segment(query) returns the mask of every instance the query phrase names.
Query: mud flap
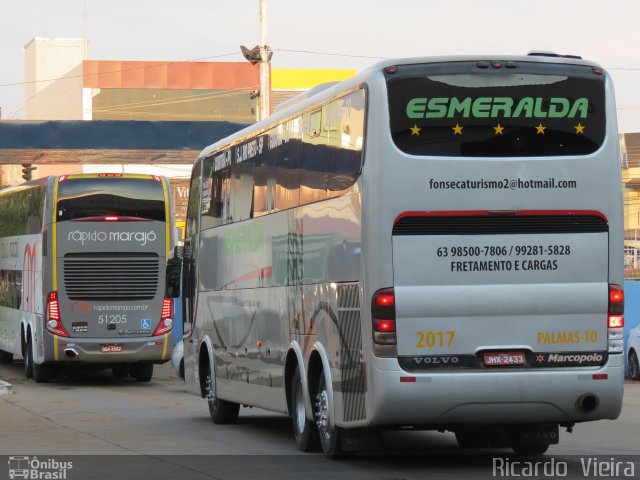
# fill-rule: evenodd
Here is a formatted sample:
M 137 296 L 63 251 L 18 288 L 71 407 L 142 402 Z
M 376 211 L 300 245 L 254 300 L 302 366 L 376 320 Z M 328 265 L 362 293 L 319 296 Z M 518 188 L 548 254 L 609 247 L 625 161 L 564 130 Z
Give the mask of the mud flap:
M 364 428 L 362 429 L 342 429 L 342 450 L 345 452 L 352 452 L 366 450 L 379 449 L 382 445 L 382 432 L 378 430 Z

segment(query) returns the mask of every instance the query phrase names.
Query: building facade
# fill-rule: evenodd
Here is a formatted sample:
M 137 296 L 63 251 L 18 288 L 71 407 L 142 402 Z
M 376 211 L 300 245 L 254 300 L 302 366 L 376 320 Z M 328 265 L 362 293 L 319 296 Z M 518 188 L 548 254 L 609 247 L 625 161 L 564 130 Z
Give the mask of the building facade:
M 205 62 L 97 60 L 87 59 L 87 41 L 81 39 L 39 38 L 29 41 L 24 50 L 25 68 L 25 120 L 72 120 L 225 121 L 250 124 L 257 120 L 259 84 L 259 66 L 245 62 Z M 176 202 L 177 222 L 184 221 L 191 165 L 178 164 L 174 165 L 134 164 L 93 165 L 71 163 L 54 165 L 36 165 L 31 177 L 38 178 L 50 175 L 86 172 L 112 172 L 151 173 L 169 176 Z M 353 70 L 294 69 L 271 69 L 272 108 L 303 91 L 322 83 L 342 80 L 355 75 Z M 21 165 L 3 165 L 1 175 L 3 185 L 13 185 L 23 182 Z

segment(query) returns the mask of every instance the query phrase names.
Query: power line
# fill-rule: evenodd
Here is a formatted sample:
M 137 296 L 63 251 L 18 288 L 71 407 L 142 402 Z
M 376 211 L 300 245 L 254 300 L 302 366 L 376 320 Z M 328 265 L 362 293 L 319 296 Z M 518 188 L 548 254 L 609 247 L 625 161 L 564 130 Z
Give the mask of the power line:
M 226 53 L 193 59 L 159 63 L 155 65 L 146 65 L 124 69 L 112 70 L 113 71 L 68 76 L 55 78 L 0 84 L 0 87 L 7 87 L 49 82 L 61 80 L 74 79 L 102 75 L 126 72 L 140 69 L 161 67 L 178 64 L 195 62 L 237 55 L 240 53 L 237 52 Z M 341 57 L 346 58 L 360 58 L 378 60 L 387 60 L 392 57 L 368 55 L 317 51 L 277 48 L 279 49 L 272 49 L 273 52 L 296 53 L 325 56 Z M 640 71 L 640 67 L 605 67 L 606 70 L 613 71 Z

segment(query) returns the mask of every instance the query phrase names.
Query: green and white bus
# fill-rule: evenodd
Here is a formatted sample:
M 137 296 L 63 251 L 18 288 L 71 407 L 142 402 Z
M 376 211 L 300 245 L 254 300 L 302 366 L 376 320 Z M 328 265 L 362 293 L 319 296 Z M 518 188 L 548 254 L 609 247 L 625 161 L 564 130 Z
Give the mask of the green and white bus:
M 173 345 L 173 301 L 164 297 L 167 255 L 173 247 L 174 222 L 168 179 L 158 176 L 130 174 L 79 174 L 44 178 L 0 191 L 0 361 L 7 362 L 23 357 L 26 375 L 41 383 L 51 379 L 60 365 L 113 369 L 115 377 L 131 376 L 140 381 L 151 380 L 154 365 L 168 361 Z
M 541 54 L 524 56 L 482 56 L 415 58 L 382 62 L 348 80 L 305 97 L 264 120 L 206 148 L 195 162 L 191 182 L 183 265 L 185 376 L 189 390 L 207 399 L 214 423 L 234 422 L 243 404 L 291 415 L 296 442 L 303 452 L 321 448 L 332 457 L 358 447 L 362 438 L 378 429 L 411 428 L 453 431 L 462 446 L 511 446 L 517 453 L 540 454 L 559 440 L 559 428 L 601 419 L 615 419 L 620 414 L 623 391 L 623 212 L 614 91 L 610 76 L 597 64 L 570 56 Z

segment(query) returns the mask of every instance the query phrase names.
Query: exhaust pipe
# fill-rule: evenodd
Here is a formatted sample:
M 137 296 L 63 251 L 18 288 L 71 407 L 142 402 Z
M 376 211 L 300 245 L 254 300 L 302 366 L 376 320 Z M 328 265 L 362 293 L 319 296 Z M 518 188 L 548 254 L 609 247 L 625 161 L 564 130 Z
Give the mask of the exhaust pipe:
M 584 394 L 577 399 L 576 403 L 576 407 L 580 412 L 585 413 L 590 413 L 596 410 L 599 404 L 599 400 L 597 396 L 593 394 Z
M 71 348 L 66 348 L 64 351 L 65 356 L 70 359 L 72 359 L 77 358 L 79 354 L 78 353 L 75 349 Z

